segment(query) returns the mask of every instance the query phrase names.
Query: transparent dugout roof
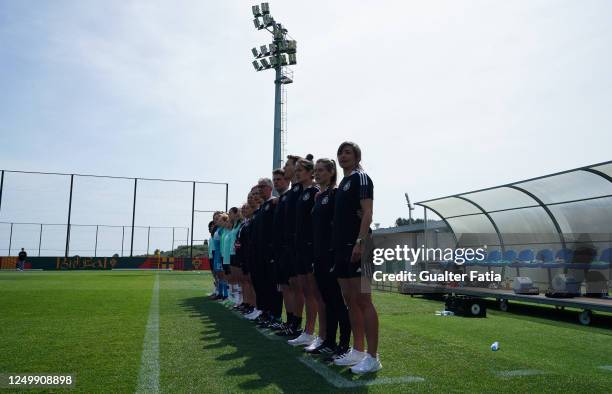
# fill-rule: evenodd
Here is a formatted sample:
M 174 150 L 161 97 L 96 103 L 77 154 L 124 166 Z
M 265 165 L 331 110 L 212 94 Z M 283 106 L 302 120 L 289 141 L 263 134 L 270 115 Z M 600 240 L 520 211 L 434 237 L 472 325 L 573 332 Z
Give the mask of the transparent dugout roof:
M 526 241 L 535 242 L 565 243 L 565 234 L 589 233 L 612 234 L 612 161 L 609 161 L 558 173 L 486 189 L 423 201 L 416 204 L 431 210 L 443 219 L 455 234 L 480 233 L 483 243 L 506 245 L 518 244 Z

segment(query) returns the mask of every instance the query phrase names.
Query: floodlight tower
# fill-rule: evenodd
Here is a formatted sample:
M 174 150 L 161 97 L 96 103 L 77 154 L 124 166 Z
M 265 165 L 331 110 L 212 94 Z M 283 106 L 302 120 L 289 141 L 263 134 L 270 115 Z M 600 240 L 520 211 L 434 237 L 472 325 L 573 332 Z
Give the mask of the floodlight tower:
M 263 45 L 258 48 L 252 48 L 252 53 L 255 59 L 252 63 L 256 71 L 275 69 L 275 75 L 274 135 L 273 150 L 273 169 L 281 167 L 282 161 L 282 148 L 283 140 L 282 136 L 283 128 L 283 107 L 285 103 L 283 101 L 283 85 L 289 84 L 293 82 L 293 73 L 286 65 L 296 65 L 296 54 L 297 44 L 295 40 L 287 40 L 288 30 L 281 24 L 274 20 L 270 12 L 269 3 L 261 3 L 261 6 L 258 5 L 252 6 L 252 11 L 255 18 L 253 22 L 257 30 L 266 30 L 272 34 L 273 38 L 273 42 L 268 45 Z

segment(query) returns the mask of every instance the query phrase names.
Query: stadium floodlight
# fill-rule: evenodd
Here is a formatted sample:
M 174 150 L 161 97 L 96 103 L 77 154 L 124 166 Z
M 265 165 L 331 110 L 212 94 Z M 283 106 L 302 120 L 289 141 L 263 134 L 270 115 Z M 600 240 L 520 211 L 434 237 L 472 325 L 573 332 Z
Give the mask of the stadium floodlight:
M 267 14 L 266 13 L 263 17 L 263 24 L 265 27 L 269 27 L 273 25 L 274 23 L 274 19 L 271 15 Z
M 297 49 L 297 42 L 294 40 L 288 40 L 287 42 L 286 40 L 287 46 L 287 53 L 295 53 Z
M 261 10 L 262 14 L 269 14 L 270 12 L 269 3 L 265 2 L 266 3 L 261 3 Z
M 293 82 L 293 72 L 286 66 L 297 64 L 296 58 L 297 44 L 295 40 L 288 40 L 288 31 L 285 26 L 275 20 L 270 13 L 270 8 L 268 3 L 261 3 L 261 6 L 252 6 L 252 12 L 255 17 L 254 24 L 257 30 L 265 30 L 272 34 L 273 42 L 267 45 L 262 45 L 251 50 L 256 60 L 252 63 L 254 68 L 258 71 L 270 69 L 274 69 L 276 76 L 274 80 L 275 87 L 273 161 L 273 168 L 280 168 L 282 165 L 282 147 L 283 143 L 282 138 L 283 111 L 284 103 L 282 99 L 283 91 L 283 85 L 289 84 Z

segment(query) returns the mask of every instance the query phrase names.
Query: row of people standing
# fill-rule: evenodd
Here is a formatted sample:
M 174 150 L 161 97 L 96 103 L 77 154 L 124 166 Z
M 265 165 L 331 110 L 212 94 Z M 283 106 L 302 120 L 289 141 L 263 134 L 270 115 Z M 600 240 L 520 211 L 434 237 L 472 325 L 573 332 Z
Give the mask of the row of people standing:
M 337 161 L 341 168 L 343 177 L 339 185 L 336 161 L 323 158 L 314 162 L 312 156 L 288 156 L 284 168 L 273 170 L 272 179 L 262 177 L 247 195 L 247 202 L 239 209 L 233 208 L 227 213 L 215 213 L 211 226 L 210 256 L 217 286 L 216 298 L 230 302 L 250 320 L 254 320 L 259 327 L 276 331 L 277 335 L 287 337 L 291 346 L 303 346 L 305 351 L 341 366 L 349 366 L 354 373 L 374 372 L 382 368 L 378 353 L 378 317 L 371 298 L 370 285 L 371 260 L 367 250 L 370 238 L 373 207 L 373 183 L 361 166 L 361 148 L 353 142 L 343 142 L 337 150 Z M 285 321 L 281 320 L 284 305 Z M 317 318 L 320 328 L 315 332 Z M 279 197 L 273 197 L 273 188 Z

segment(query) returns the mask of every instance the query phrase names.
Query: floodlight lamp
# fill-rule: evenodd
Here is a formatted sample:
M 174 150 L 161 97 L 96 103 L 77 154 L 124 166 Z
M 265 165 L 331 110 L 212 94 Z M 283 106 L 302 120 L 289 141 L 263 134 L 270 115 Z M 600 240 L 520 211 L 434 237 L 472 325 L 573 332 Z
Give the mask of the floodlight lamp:
M 262 15 L 259 5 L 255 5 L 253 6 L 252 7 L 252 11 L 254 16 L 257 17 Z
M 285 56 L 284 54 L 280 56 L 280 61 L 281 65 L 287 65 L 288 63 L 287 64 L 287 59 L 286 54 Z
M 268 47 L 265 45 L 261 45 L 260 48 L 261 56 L 268 56 L 270 52 L 269 51 Z
M 269 14 L 270 12 L 269 3 L 265 2 L 266 3 L 261 3 L 261 10 L 262 14 Z
M 264 14 L 263 17 L 263 25 L 267 27 L 272 26 L 274 23 L 274 19 L 271 15 L 267 14 Z
M 272 44 L 269 44 L 269 50 L 271 54 L 275 54 L 276 53 L 278 49 L 276 45 L 274 43 L 270 43 Z
M 291 65 L 295 65 L 297 63 L 296 58 L 296 54 L 289 54 L 288 56 L 289 60 L 289 64 Z
M 270 64 L 268 63 L 267 59 L 261 59 L 260 61 L 262 66 L 266 69 L 270 68 Z
M 258 48 L 252 48 L 251 50 L 254 57 L 256 58 L 260 57 L 260 55 L 257 49 Z
M 291 40 L 287 41 L 287 52 L 290 53 L 295 53 L 297 49 L 297 42 L 294 40 Z
M 253 21 L 255 27 L 259 30 L 261 30 L 263 27 L 263 25 L 259 19 L 260 18 L 255 18 Z
M 270 62 L 273 67 L 276 67 L 279 63 L 279 61 L 277 57 L 270 57 Z
M 259 71 L 263 68 L 262 67 L 259 63 L 259 62 L 255 60 L 255 61 L 252 62 L 253 65 L 256 71 Z

